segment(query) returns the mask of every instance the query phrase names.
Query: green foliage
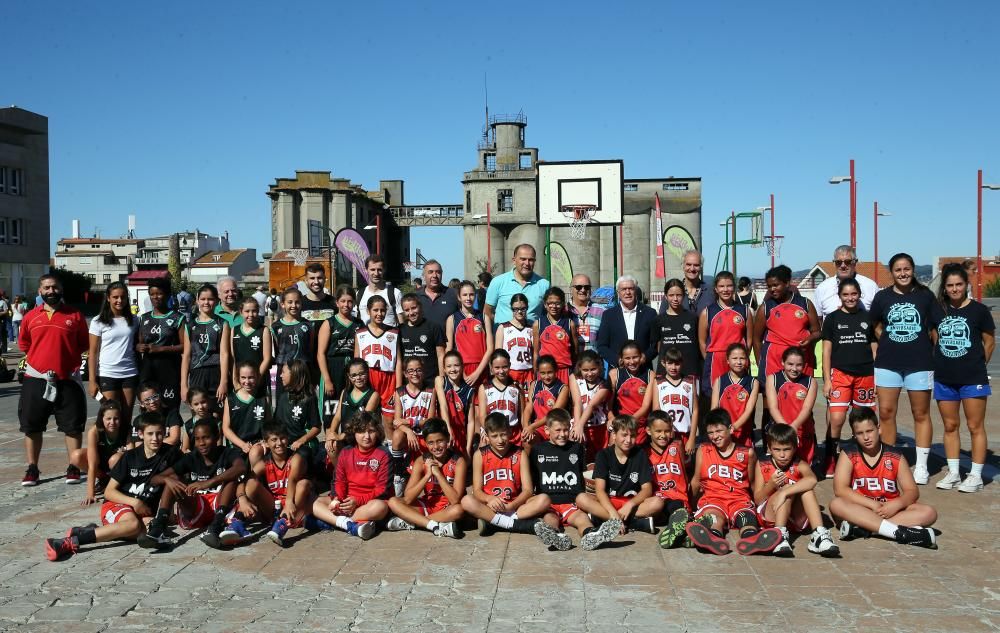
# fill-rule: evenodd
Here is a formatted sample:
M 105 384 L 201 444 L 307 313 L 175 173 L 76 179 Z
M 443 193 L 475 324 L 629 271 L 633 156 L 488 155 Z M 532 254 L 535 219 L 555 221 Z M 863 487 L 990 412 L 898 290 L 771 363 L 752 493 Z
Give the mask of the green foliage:
M 1000 277 L 995 277 L 983 286 L 983 296 L 986 297 L 995 298 L 1000 297 Z
M 85 295 L 91 288 L 92 284 L 92 280 L 85 275 L 61 268 L 54 268 L 50 271 L 59 281 L 63 287 L 64 299 L 68 304 L 80 304 L 84 303 Z

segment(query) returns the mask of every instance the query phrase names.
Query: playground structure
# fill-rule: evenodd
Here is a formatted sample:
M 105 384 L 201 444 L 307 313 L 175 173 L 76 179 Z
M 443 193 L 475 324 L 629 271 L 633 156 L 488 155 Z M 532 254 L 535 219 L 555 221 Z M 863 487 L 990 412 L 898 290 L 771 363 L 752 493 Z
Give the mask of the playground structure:
M 780 243 L 781 236 L 770 236 L 766 238 L 763 234 L 763 211 L 759 210 L 738 212 L 732 211 L 730 215 L 721 225 L 725 231 L 723 243 L 719 246 L 715 267 L 716 274 L 722 270 L 727 270 L 731 272 L 738 278 L 737 267 L 737 246 L 749 246 L 753 248 L 761 248 L 767 245 L 769 255 Z M 750 238 L 740 240 L 737 236 L 737 223 L 741 220 L 749 220 L 750 226 Z

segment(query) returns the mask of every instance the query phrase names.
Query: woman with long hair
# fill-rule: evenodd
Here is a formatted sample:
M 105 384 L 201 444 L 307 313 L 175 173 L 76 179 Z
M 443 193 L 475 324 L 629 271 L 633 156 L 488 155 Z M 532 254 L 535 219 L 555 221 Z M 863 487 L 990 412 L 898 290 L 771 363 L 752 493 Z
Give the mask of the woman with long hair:
M 113 282 L 107 286 L 100 312 L 91 322 L 89 329 L 88 378 L 89 382 L 88 392 L 90 396 L 116 400 L 122 404 L 124 418 L 129 420 L 134 403 L 139 374 L 135 348 L 135 338 L 138 321 L 131 311 L 128 288 L 123 282 Z

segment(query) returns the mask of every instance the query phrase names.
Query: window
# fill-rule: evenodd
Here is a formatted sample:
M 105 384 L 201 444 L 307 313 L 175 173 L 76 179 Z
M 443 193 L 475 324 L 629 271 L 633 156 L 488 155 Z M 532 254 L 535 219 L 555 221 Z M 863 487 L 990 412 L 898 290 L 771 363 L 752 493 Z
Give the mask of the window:
M 107 284 L 111 283 L 111 279 L 112 275 L 110 274 L 104 274 L 103 277 L 103 283 Z
M 0 244 L 7 244 L 7 220 L 3 218 L 0 218 Z
M 465 214 L 472 214 L 472 204 L 471 191 L 467 190 L 465 200 Z
M 0 166 L 0 193 L 6 193 L 7 171 L 7 167 L 3 166 Z
M 522 170 L 526 170 L 531 169 L 531 153 L 520 153 L 519 156 L 519 168 Z
M 639 187 L 637 183 L 628 183 L 624 184 L 624 191 L 629 192 L 633 192 L 638 191 Z
M 221 255 L 213 255 L 212 258 L 213 262 L 220 262 L 221 260 Z
M 488 153 L 484 155 L 485 169 L 488 171 L 496 171 L 496 153 Z
M 22 219 L 11 219 L 9 226 L 9 243 L 13 245 L 18 245 L 22 244 Z
M 662 185 L 662 189 L 666 191 L 688 191 L 688 183 L 667 183 Z
M 7 185 L 7 192 L 11 195 L 24 195 L 23 186 L 23 171 L 20 169 L 9 169 L 9 181 Z
M 497 209 L 498 213 L 513 213 L 513 193 L 511 189 L 502 189 L 497 191 Z
M 99 244 L 91 244 L 91 248 L 93 249 L 97 249 L 101 248 L 101 245 Z

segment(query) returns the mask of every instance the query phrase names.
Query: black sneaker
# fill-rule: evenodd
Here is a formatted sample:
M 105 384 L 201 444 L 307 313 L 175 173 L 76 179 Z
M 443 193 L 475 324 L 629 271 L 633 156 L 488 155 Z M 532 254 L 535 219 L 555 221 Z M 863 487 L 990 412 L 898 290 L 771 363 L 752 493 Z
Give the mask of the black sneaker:
M 79 538 L 82 532 L 89 529 L 95 529 L 99 526 L 95 523 L 90 523 L 84 526 L 72 527 L 68 529 L 66 536 L 68 538 L 74 537 Z
M 848 541 L 861 538 L 870 538 L 872 533 L 868 530 L 859 526 L 851 524 L 847 520 L 843 520 L 839 528 L 840 536 L 842 541 Z
M 32 487 L 38 485 L 40 477 L 40 472 L 36 464 L 29 464 L 26 470 L 24 477 L 22 478 L 21 485 L 25 487 Z
M 478 529 L 479 535 L 484 537 L 492 535 L 498 529 L 492 523 L 483 519 L 478 519 Z
M 895 539 L 897 543 L 914 545 L 931 549 L 937 549 L 936 538 L 935 532 L 931 528 L 899 526 L 895 534 Z
M 66 470 L 65 483 L 69 485 L 76 485 L 80 483 L 82 478 L 80 469 L 73 465 L 69 465 Z

